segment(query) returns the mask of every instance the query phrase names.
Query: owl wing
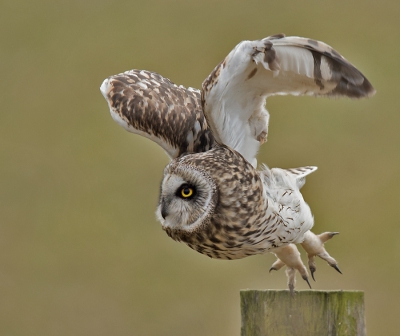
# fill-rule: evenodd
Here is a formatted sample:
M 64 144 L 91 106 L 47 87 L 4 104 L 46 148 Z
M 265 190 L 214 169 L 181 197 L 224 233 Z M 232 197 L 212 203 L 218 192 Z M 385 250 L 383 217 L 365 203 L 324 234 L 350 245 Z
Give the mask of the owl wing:
M 264 105 L 266 98 L 272 95 L 285 95 L 344 96 L 355 98 L 372 96 L 376 91 L 362 73 L 337 52 L 325 43 L 301 37 L 287 37 L 281 34 L 254 41 L 244 41 L 238 44 L 229 54 L 213 71 L 203 83 L 202 88 L 202 99 L 203 109 L 209 125 L 217 142 L 227 145 L 240 153 L 253 165 L 257 164 L 256 155 L 260 145 L 265 142 L 268 131 L 269 114 Z
M 116 122 L 126 130 L 146 137 L 160 145 L 172 159 L 177 157 L 186 152 L 202 152 L 211 148 L 214 143 L 214 139 L 203 115 L 200 96 L 200 91 L 191 88 L 187 89 L 181 86 L 177 86 L 168 79 L 158 74 L 142 70 L 131 70 L 105 79 L 101 85 L 100 90 L 108 103 L 111 115 Z

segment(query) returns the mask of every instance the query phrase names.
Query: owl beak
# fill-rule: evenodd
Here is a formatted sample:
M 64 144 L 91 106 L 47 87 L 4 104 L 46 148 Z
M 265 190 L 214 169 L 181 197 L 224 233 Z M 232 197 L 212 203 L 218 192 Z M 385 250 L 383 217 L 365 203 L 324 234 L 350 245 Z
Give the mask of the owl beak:
M 167 206 L 163 201 L 161 204 L 161 215 L 164 220 L 168 215 Z

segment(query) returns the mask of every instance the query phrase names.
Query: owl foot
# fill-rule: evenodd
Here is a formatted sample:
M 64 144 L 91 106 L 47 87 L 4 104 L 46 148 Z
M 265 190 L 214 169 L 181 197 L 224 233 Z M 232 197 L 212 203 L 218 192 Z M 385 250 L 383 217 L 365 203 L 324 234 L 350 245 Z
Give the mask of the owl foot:
M 272 253 L 276 255 L 277 259 L 271 267 L 269 271 L 278 270 L 284 266 L 287 265 L 286 273 L 288 280 L 288 284 L 289 290 L 292 296 L 296 293 L 294 292 L 296 280 L 295 275 L 297 270 L 305 281 L 311 289 L 311 286 L 308 277 L 308 272 L 300 257 L 300 253 L 297 248 L 295 244 L 290 244 L 285 246 L 279 247 L 274 249 Z
M 315 281 L 314 274 L 316 270 L 315 256 L 317 256 L 324 260 L 328 262 L 328 264 L 332 267 L 337 271 L 342 274 L 335 259 L 330 256 L 324 247 L 324 243 L 335 236 L 340 232 L 325 232 L 321 234 L 317 235 L 310 231 L 309 231 L 304 234 L 305 239 L 301 244 L 304 249 L 308 255 L 308 263 L 311 274 L 314 281 Z

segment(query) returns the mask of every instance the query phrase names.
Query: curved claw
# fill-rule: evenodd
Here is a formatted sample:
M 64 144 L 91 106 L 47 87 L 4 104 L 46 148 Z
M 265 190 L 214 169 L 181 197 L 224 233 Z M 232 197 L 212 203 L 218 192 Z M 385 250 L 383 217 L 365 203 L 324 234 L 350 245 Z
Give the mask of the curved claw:
M 341 274 L 343 274 L 340 269 L 339 269 L 337 265 L 331 265 L 335 270 Z
M 339 234 L 339 232 L 326 232 L 324 233 L 323 233 L 319 235 L 318 235 L 322 242 L 324 243 L 329 240 L 333 238 L 334 236 Z
M 309 267 L 312 278 L 316 283 L 316 281 L 314 275 L 315 271 L 316 273 L 316 268 L 311 266 Z
M 308 279 L 309 278 L 303 278 L 307 283 L 310 289 L 312 289 L 312 288 Z
M 280 270 L 284 265 L 285 267 L 285 265 L 278 257 L 277 260 L 272 264 L 270 269 L 269 270 L 269 274 L 272 270 L 276 271 Z

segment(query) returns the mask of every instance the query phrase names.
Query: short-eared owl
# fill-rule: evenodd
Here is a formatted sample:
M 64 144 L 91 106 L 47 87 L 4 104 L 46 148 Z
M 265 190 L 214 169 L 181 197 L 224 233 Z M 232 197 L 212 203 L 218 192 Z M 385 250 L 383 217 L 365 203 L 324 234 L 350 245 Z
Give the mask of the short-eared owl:
M 324 243 L 338 232 L 328 232 L 316 235 L 310 231 L 313 226 L 313 217 L 299 190 L 305 184 L 305 176 L 315 171 L 317 167 L 305 167 L 293 169 L 268 168 L 262 165 L 258 170 L 256 156 L 261 144 L 267 141 L 269 114 L 265 107 L 266 97 L 285 94 L 359 98 L 371 96 L 376 92 L 363 74 L 337 52 L 325 43 L 301 37 L 287 37 L 280 34 L 254 41 L 242 41 L 229 54 L 211 73 L 203 83 L 201 91 L 176 85 L 158 74 L 143 70 L 132 70 L 107 78 L 100 89 L 108 103 L 113 119 L 128 131 L 142 135 L 156 142 L 165 150 L 171 159 L 164 171 L 159 204 L 156 214 L 163 228 L 172 239 L 186 243 L 189 247 L 212 258 L 235 259 L 268 252 L 274 253 L 278 258 L 270 269 L 277 270 L 286 264 L 289 289 L 294 294 L 296 269 L 309 285 L 308 274 L 295 244 L 301 244 L 307 253 L 309 266 L 313 279 L 316 268 L 314 257 L 319 256 L 340 272 L 336 261 L 325 250 Z

